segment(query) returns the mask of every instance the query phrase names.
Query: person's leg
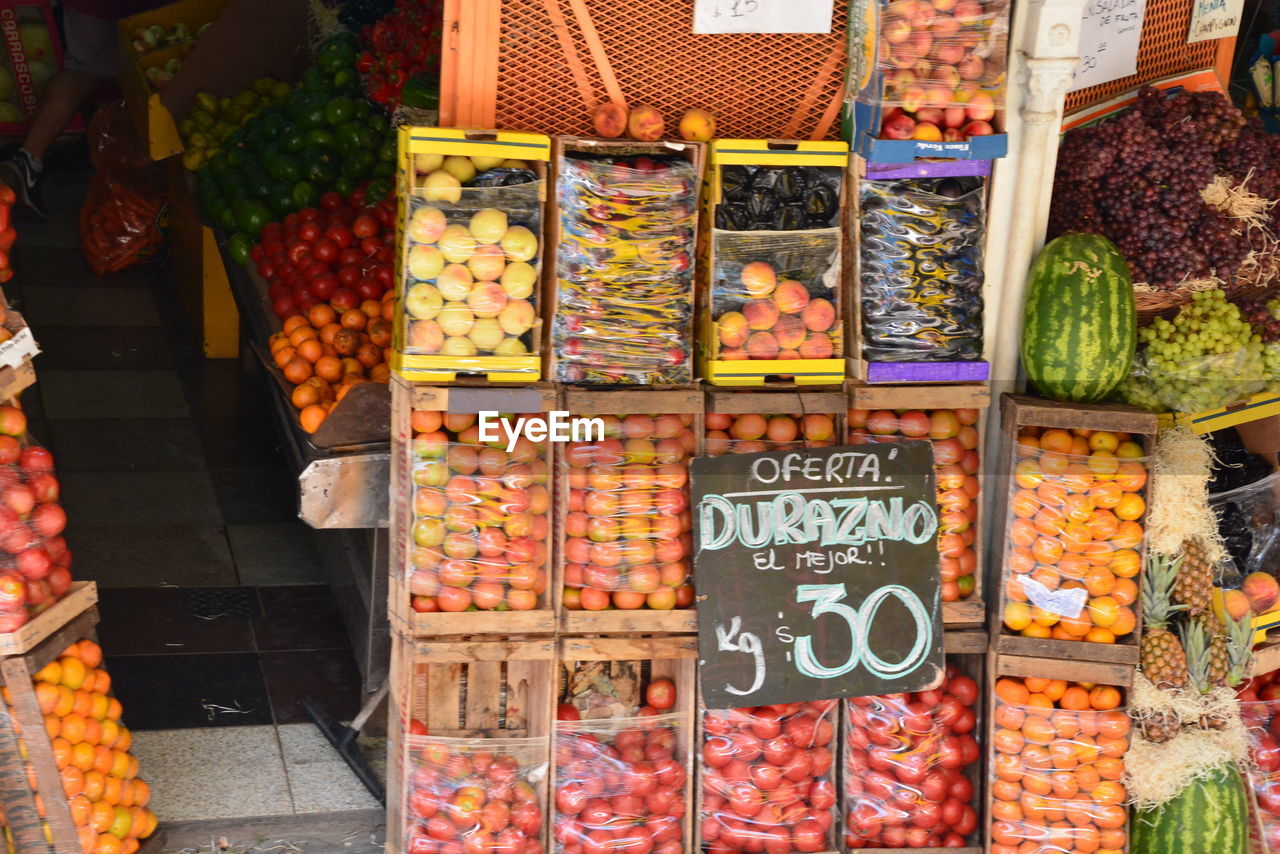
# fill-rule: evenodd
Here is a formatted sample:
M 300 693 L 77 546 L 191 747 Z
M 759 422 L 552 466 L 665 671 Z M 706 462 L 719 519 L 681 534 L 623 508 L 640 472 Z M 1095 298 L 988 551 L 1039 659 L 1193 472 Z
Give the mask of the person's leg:
M 28 134 L 21 148 L 37 161 L 43 161 L 50 147 L 67 127 L 86 100 L 100 84 L 102 80 L 80 71 L 63 69 L 49 79 L 42 94 L 40 102 L 32 119 Z

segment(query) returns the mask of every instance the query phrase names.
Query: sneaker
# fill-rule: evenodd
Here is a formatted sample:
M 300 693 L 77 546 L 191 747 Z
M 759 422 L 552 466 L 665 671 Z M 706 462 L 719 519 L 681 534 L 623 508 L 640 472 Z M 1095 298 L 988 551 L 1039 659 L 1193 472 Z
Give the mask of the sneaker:
M 42 172 L 35 169 L 28 155 L 20 149 L 17 153 L 0 161 L 0 180 L 13 189 L 19 201 L 38 218 L 47 220 L 49 215 L 42 197 L 41 186 L 43 178 Z

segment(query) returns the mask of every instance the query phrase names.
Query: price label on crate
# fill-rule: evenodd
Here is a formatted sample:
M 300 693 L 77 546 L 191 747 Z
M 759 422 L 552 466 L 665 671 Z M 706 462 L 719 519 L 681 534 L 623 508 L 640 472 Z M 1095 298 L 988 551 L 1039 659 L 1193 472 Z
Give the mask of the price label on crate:
M 693 33 L 698 34 L 791 33 L 831 33 L 834 0 L 695 0 Z
M 932 450 L 925 440 L 896 443 L 696 458 L 691 466 L 701 690 L 709 709 L 922 690 L 938 682 L 943 663 L 936 497 Z

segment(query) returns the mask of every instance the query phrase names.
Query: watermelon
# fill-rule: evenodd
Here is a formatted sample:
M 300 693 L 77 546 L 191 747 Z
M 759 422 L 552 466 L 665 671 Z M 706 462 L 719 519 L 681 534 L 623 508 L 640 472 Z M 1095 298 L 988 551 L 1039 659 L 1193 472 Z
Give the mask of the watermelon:
M 1152 811 L 1132 810 L 1130 854 L 1248 854 L 1249 836 L 1247 798 L 1241 771 L 1232 765 L 1223 765 L 1207 779 L 1193 781 L 1173 800 Z
M 1039 252 L 1029 274 L 1022 328 L 1021 355 L 1027 377 L 1042 393 L 1053 400 L 1075 402 L 1101 401 L 1114 390 L 1129 373 L 1137 342 L 1136 310 L 1129 267 L 1115 246 L 1101 235 L 1070 233 L 1054 239 Z

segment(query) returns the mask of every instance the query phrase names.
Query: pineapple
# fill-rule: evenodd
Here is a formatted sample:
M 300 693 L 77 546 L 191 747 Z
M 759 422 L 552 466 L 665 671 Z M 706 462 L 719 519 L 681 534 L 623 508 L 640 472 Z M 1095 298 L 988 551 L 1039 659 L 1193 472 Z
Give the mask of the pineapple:
M 1173 613 L 1186 608 L 1184 604 L 1171 604 L 1170 595 L 1181 561 L 1154 554 L 1149 555 L 1146 570 L 1143 575 L 1141 594 L 1145 630 L 1140 645 L 1141 670 L 1156 688 L 1182 687 L 1188 681 L 1187 657 L 1178 638 L 1169 628 Z
M 1214 566 L 1210 563 L 1202 539 L 1193 538 L 1183 543 L 1184 550 L 1182 560 L 1173 589 L 1173 600 L 1187 607 L 1189 617 L 1211 612 L 1211 601 L 1214 578 Z
M 1211 678 L 1211 656 L 1209 639 L 1202 624 L 1197 621 L 1190 621 L 1182 625 L 1182 641 L 1186 655 L 1188 679 L 1191 688 L 1202 695 L 1207 694 L 1213 690 L 1214 684 Z M 1205 729 L 1223 729 L 1227 723 L 1219 714 L 1202 714 L 1199 725 Z
M 1228 678 L 1228 685 L 1233 688 L 1243 682 L 1249 675 L 1249 669 L 1252 658 L 1253 640 L 1254 630 L 1252 624 L 1252 615 L 1247 613 L 1241 619 L 1229 619 L 1228 634 L 1228 649 L 1231 667 Z
M 1208 640 L 1208 676 L 1212 686 L 1223 686 L 1227 685 L 1231 664 L 1226 628 L 1213 611 L 1204 611 L 1192 619 L 1201 626 Z

